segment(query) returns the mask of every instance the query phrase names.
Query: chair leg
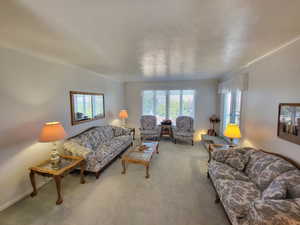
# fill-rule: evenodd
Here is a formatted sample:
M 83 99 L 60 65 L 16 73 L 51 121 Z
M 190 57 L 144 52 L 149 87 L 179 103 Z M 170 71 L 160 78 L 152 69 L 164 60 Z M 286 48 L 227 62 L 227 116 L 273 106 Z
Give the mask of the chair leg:
M 176 144 L 176 139 L 174 139 L 174 143 Z
M 192 139 L 192 146 L 194 146 L 194 141 Z

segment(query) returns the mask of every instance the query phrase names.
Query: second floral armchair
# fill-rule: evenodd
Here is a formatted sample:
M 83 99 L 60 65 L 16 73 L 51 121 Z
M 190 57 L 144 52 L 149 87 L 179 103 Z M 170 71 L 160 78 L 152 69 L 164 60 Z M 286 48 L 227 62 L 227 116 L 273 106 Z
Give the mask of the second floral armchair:
M 155 116 L 151 115 L 143 115 L 140 120 L 141 126 L 140 131 L 141 139 L 142 141 L 146 139 L 153 139 L 157 140 L 159 139 L 161 130 L 159 126 L 157 126 L 157 120 Z
M 176 120 L 176 125 L 177 126 L 173 127 L 173 133 L 175 145 L 177 139 L 185 141 L 188 141 L 192 143 L 193 146 L 194 142 L 193 140 L 194 134 L 194 122 L 193 118 L 186 116 L 178 116 Z

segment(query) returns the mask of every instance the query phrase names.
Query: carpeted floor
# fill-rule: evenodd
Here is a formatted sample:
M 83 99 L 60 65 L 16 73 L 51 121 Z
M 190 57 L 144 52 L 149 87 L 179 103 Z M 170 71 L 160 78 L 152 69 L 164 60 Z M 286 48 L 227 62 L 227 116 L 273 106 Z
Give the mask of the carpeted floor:
M 198 143 L 193 147 L 186 144 L 174 144 L 168 141 L 160 141 L 160 154 L 154 156 L 150 170 L 150 179 L 145 179 L 145 168 L 139 165 L 129 164 L 126 175 L 121 175 L 121 162 L 119 158 L 104 171 L 97 181 L 94 176 L 86 176 L 86 184 L 79 184 L 79 175 L 71 174 L 63 179 L 63 189 L 64 203 L 59 206 L 55 206 L 56 196 L 56 189 L 52 181 L 39 190 L 38 195 L 34 198 L 28 197 L 0 213 L 0 225 L 7 225 L 225 225 L 229 224 L 221 205 L 214 203 L 215 193 L 210 182 L 206 177 L 208 156 L 206 150 Z

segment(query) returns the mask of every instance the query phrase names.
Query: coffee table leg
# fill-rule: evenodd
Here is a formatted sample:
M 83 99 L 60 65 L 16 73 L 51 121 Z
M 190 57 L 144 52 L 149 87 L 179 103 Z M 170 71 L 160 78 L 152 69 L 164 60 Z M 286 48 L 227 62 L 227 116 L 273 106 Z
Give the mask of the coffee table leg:
M 57 192 L 58 198 L 56 202 L 57 205 L 60 205 L 63 201 L 63 199 L 61 193 L 61 176 L 54 176 L 54 179 L 56 183 Z
M 80 166 L 81 168 L 80 174 L 81 178 L 80 183 L 83 184 L 85 183 L 84 175 L 85 167 L 85 162 L 83 161 Z
M 146 179 L 150 178 L 149 171 L 149 165 L 150 164 L 146 165 Z
M 125 160 L 122 160 L 122 165 L 123 169 L 122 174 L 125 174 L 126 172 L 126 164 Z
M 33 192 L 31 193 L 31 197 L 33 197 L 37 195 L 37 192 L 35 180 L 35 175 L 34 171 L 30 171 L 30 180 L 33 188 Z

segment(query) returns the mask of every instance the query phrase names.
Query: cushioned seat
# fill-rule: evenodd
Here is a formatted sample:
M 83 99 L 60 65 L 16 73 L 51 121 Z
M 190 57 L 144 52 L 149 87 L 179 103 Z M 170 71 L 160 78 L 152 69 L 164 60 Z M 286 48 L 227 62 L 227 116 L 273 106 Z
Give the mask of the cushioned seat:
M 177 139 L 185 141 L 190 141 L 192 144 L 193 146 L 194 141 L 193 143 L 194 130 L 193 128 L 194 124 L 194 119 L 188 116 L 178 116 L 176 120 L 176 126 L 172 128 L 172 132 L 174 137 L 175 145 Z
M 216 184 L 216 188 L 220 196 L 220 198 L 227 212 L 231 214 L 235 218 L 239 219 L 245 217 L 247 214 L 253 201 L 260 199 L 261 193 L 254 183 L 250 182 L 236 180 L 232 180 L 218 179 L 215 184 Z
M 157 121 L 156 116 L 150 115 L 143 115 L 140 120 L 141 126 L 140 130 L 141 140 L 148 139 L 154 139 L 158 140 L 159 139 L 161 130 L 159 126 L 157 126 Z
M 157 129 L 153 129 L 151 130 L 142 130 L 140 131 L 141 135 L 157 135 L 158 131 Z
M 215 161 L 212 161 L 209 165 L 209 171 L 210 175 L 213 180 L 220 179 L 236 180 L 249 181 L 249 179 L 244 173 L 237 170 L 226 164 Z

